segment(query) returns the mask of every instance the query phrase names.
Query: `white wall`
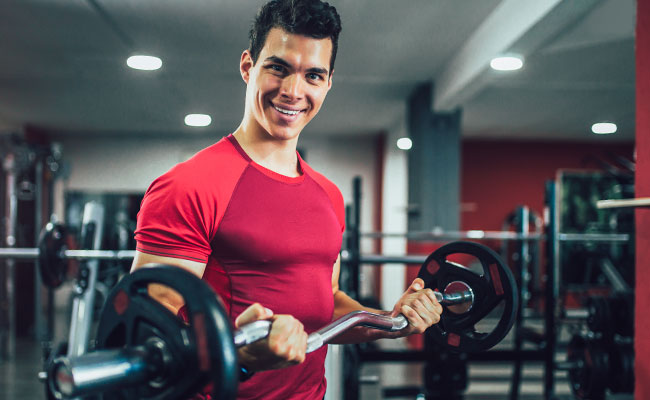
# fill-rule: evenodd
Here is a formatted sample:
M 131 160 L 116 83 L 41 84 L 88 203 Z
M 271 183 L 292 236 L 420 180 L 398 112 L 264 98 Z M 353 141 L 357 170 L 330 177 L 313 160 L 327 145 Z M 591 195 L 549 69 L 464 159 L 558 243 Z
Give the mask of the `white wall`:
M 65 184 L 67 190 L 94 192 L 144 192 L 153 180 L 179 162 L 183 161 L 199 150 L 212 144 L 215 140 L 208 138 L 166 139 L 162 138 L 87 138 L 75 137 L 62 140 L 64 160 L 70 164 L 71 168 L 70 175 Z
M 61 140 L 65 160 L 71 167 L 69 178 L 63 184 L 63 190 L 70 190 L 91 192 L 136 193 L 144 192 L 152 181 L 177 163 L 185 160 L 196 152 L 220 139 L 208 137 L 175 139 L 163 138 L 90 138 L 75 137 Z M 307 161 L 312 167 L 326 176 L 338 186 L 343 194 L 345 202 L 352 202 L 352 178 L 357 175 L 362 176 L 362 230 L 368 231 L 372 230 L 372 218 L 374 211 L 373 197 L 377 183 L 376 162 L 377 164 L 376 136 L 306 137 L 300 139 L 299 146 L 305 150 Z
M 398 233 L 407 232 L 408 178 L 408 153 L 395 147 L 398 138 L 407 136 L 406 120 L 404 117 L 394 128 L 389 131 L 387 136 L 384 156 L 382 206 L 382 232 Z M 382 291 L 380 300 L 383 309 L 391 309 L 404 291 L 406 284 L 406 268 L 404 264 L 384 264 L 381 268 L 381 285 Z M 407 243 L 406 237 L 396 237 L 382 239 L 382 250 L 384 255 L 406 255 Z

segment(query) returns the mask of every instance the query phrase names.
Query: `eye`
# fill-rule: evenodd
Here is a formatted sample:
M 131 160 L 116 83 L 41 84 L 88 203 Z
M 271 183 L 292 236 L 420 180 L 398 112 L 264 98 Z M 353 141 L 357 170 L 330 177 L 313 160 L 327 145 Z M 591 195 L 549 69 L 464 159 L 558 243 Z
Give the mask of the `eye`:
M 308 73 L 307 76 L 308 79 L 313 80 L 323 80 L 323 78 L 320 74 L 314 73 Z
M 282 66 L 277 64 L 270 64 L 266 66 L 266 69 L 279 73 L 283 73 L 285 69 L 286 68 Z

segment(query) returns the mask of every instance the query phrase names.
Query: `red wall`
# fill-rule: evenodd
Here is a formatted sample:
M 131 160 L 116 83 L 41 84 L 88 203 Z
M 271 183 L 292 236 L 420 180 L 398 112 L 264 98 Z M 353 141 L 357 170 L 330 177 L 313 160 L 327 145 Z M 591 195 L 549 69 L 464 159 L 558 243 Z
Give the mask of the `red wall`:
M 527 205 L 542 216 L 544 204 L 545 181 L 555 178 L 557 169 L 597 169 L 598 165 L 587 157 L 592 156 L 612 162 L 607 156 L 608 152 L 618 154 L 632 160 L 633 144 L 554 142 L 492 141 L 465 140 L 462 145 L 461 229 L 500 230 L 505 217 L 519 205 Z
M 650 328 L 650 321 L 647 310 L 650 306 L 650 275 L 647 270 L 650 265 L 650 208 L 636 208 L 636 287 L 635 338 L 635 374 L 636 378 L 635 399 L 650 399 Z M 639 1 L 637 3 L 636 48 L 636 117 L 637 166 L 635 188 L 637 197 L 650 197 L 650 1 Z

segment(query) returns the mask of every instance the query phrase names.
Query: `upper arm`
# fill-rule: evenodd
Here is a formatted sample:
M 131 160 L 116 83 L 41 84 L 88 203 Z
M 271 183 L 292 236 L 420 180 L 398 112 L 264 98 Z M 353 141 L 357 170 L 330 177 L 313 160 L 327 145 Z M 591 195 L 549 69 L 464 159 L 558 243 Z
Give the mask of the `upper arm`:
M 147 264 L 162 264 L 171 265 L 185 269 L 191 272 L 200 278 L 202 278 L 205 270 L 206 263 L 202 263 L 195 261 L 186 260 L 181 258 L 159 256 L 143 252 L 136 250 L 131 267 L 131 273 Z
M 183 259 L 153 255 L 136 250 L 135 256 L 131 268 L 131 273 L 141 268 L 152 266 L 152 264 L 162 264 L 174 266 L 185 269 L 202 278 L 207 263 L 200 263 L 195 261 L 191 261 Z M 179 310 L 184 304 L 184 299 L 178 292 L 164 285 L 158 284 L 149 284 L 148 289 L 149 295 L 158 301 L 176 315 Z
M 335 262 L 333 267 L 332 280 L 332 288 L 333 294 L 337 294 L 336 293 L 339 289 L 340 266 L 340 253 Z
M 136 250 L 131 269 L 131 273 L 147 264 L 163 264 L 175 266 L 183 268 L 195 274 L 200 278 L 202 278 L 207 263 L 202 263 L 179 258 L 168 257 L 149 254 Z

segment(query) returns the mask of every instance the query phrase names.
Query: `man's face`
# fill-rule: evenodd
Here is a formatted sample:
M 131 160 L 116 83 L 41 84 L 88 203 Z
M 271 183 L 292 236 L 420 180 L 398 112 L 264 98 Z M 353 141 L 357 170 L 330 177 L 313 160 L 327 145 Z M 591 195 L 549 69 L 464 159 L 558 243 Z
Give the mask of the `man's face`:
M 296 139 L 304 127 L 318 112 L 331 86 L 329 66 L 332 49 L 331 39 L 316 39 L 305 36 L 288 33 L 278 28 L 273 28 L 269 32 L 256 64 L 254 66 L 248 50 L 242 54 L 240 69 L 243 79 L 247 84 L 245 117 L 249 123 L 257 124 L 273 138 L 284 140 Z

